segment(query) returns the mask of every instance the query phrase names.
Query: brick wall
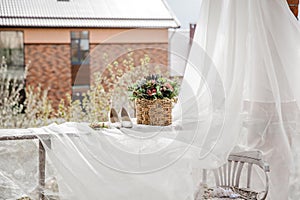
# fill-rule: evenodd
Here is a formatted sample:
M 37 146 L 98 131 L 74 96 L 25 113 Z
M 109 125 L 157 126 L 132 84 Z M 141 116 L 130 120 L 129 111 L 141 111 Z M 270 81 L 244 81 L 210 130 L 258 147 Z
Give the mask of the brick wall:
M 288 4 L 289 4 L 290 8 L 296 17 L 298 17 L 298 10 L 299 0 L 287 0 Z
M 40 44 L 25 44 L 25 63 L 31 62 L 27 77 L 27 85 L 38 87 L 39 83 L 43 89 L 50 88 L 49 93 L 49 98 L 53 103 L 53 107 L 56 108 L 62 98 L 65 98 L 66 93 L 72 94 L 72 76 L 70 58 L 70 44 Z M 91 44 L 90 47 L 91 51 L 90 56 L 90 83 L 94 82 L 92 74 L 96 72 L 101 72 L 103 76 L 109 77 L 112 75 L 106 68 L 106 60 L 116 61 L 115 60 L 119 62 L 119 66 L 116 70 L 122 70 L 114 75 L 121 76 L 129 70 L 122 62 L 126 59 L 128 59 L 127 54 L 133 51 L 133 55 L 132 57 L 136 66 L 140 64 L 140 59 L 147 55 L 150 57 L 150 63 L 154 65 L 161 65 L 160 69 L 164 72 L 168 71 L 168 44 L 164 43 L 159 44 L 99 44 L 101 45 Z M 104 54 L 108 54 L 108 59 L 103 59 Z M 105 87 L 106 82 L 103 82 Z
M 32 61 L 28 69 L 27 85 L 35 86 L 36 88 L 40 83 L 43 89 L 50 88 L 49 95 L 49 99 L 53 102 L 53 106 L 56 108 L 61 99 L 65 98 L 65 94 L 67 93 L 71 94 L 72 90 L 71 83 L 71 74 L 70 51 L 70 44 L 61 44 L 57 45 L 53 44 L 25 44 L 25 63 Z
M 132 57 L 134 61 L 135 66 L 139 66 L 141 58 L 142 58 L 146 55 L 150 57 L 150 61 L 151 67 L 160 66 L 160 69 L 164 72 L 169 71 L 168 64 L 168 44 L 164 43 L 157 43 L 153 44 L 98 44 L 100 45 L 93 44 L 90 46 L 91 52 L 91 63 L 90 67 L 91 77 L 91 85 L 94 81 L 92 75 L 96 72 L 100 72 L 103 77 L 107 77 L 109 79 L 111 76 L 111 72 L 106 68 L 107 62 L 111 63 L 115 61 L 119 63 L 118 67 L 114 68 L 114 73 L 117 77 L 121 77 L 125 73 L 130 70 L 126 64 L 123 64 L 124 60 L 129 60 L 128 53 L 132 53 Z M 106 53 L 107 58 L 103 58 Z M 107 84 L 103 81 L 104 86 Z

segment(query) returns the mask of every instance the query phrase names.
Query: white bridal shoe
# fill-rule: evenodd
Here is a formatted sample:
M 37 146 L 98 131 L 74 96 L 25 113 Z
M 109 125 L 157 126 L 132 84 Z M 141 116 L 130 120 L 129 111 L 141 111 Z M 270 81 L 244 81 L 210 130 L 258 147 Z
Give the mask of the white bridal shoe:
M 127 128 L 132 128 L 133 126 L 133 124 L 129 115 L 127 111 L 124 107 L 122 107 L 121 112 L 121 118 L 122 122 L 121 123 L 122 127 Z
M 133 124 L 127 111 L 123 106 L 120 112 L 121 120 L 120 120 L 119 116 L 114 108 L 111 108 L 109 115 L 109 127 L 112 128 L 116 128 L 120 129 L 121 127 L 128 128 L 132 128 L 133 126 Z
M 111 108 L 109 115 L 109 127 L 112 128 L 116 128 L 120 129 L 122 125 L 119 118 L 117 113 L 115 109 L 113 108 Z

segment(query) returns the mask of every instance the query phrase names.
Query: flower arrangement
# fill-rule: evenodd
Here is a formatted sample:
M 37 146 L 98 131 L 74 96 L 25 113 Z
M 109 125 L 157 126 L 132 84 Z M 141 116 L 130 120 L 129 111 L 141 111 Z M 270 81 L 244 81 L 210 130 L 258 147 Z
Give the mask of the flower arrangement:
M 153 99 L 174 99 L 178 96 L 179 90 L 179 86 L 177 82 L 163 77 L 157 74 L 156 75 L 152 75 L 145 77 L 137 82 L 131 86 L 128 87 L 128 91 L 130 92 L 130 98 L 131 100 L 140 99 L 155 100 Z

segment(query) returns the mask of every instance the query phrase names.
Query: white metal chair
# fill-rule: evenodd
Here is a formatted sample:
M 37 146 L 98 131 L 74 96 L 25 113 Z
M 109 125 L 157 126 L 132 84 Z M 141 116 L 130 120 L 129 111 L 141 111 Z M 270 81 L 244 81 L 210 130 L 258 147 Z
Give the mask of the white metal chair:
M 246 151 L 244 152 L 234 153 L 230 154 L 229 159 L 228 157 L 228 162 L 219 168 L 213 170 L 213 172 L 215 179 L 216 186 L 226 189 L 232 189 L 236 193 L 240 194 L 242 199 L 257 200 L 265 200 L 267 196 L 269 189 L 269 181 L 268 172 L 270 171 L 269 166 L 266 162 L 263 161 L 262 157 L 262 153 L 259 151 Z M 265 187 L 264 191 L 260 192 L 255 191 L 251 188 L 252 170 L 255 165 L 259 167 L 263 171 L 265 178 Z M 246 184 L 246 188 L 241 188 L 240 183 L 241 177 L 245 178 Z M 204 173 L 206 177 L 206 169 Z M 246 172 L 246 174 L 243 173 Z

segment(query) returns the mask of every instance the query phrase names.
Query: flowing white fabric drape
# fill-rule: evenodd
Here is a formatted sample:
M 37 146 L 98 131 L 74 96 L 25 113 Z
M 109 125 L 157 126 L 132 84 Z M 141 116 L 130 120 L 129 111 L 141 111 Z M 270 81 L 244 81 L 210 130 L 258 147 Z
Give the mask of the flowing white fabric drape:
M 297 117 L 300 104 L 300 39 L 300 28 L 295 18 L 290 11 L 285 0 L 202 0 L 201 13 L 184 77 L 178 103 L 174 109 L 174 123 L 172 127 L 141 128 L 114 130 L 105 130 L 99 133 L 93 131 L 84 125 L 68 124 L 35 130 L 37 133 L 44 131 L 52 136 L 52 147 L 46 148 L 49 158 L 59 174 L 58 179 L 61 199 L 100 199 L 175 200 L 193 199 L 193 184 L 191 177 L 191 168 L 213 168 L 222 165 L 226 160 L 229 153 L 234 149 L 258 149 L 262 151 L 266 160 L 270 164 L 271 176 L 269 200 L 281 200 L 288 199 L 290 173 L 295 167 L 292 156 L 293 140 L 296 133 Z M 257 177 L 255 186 L 260 186 L 260 179 Z
M 276 200 L 288 199 L 290 172 L 296 165 L 292 159 L 293 140 L 297 134 L 296 130 L 300 99 L 299 79 L 300 71 L 300 27 L 296 19 L 290 11 L 286 1 L 281 0 L 204 0 L 202 5 L 200 18 L 194 40 L 195 45 L 201 46 L 211 58 L 223 82 L 226 96 L 225 103 L 225 115 L 230 118 L 224 122 L 223 136 L 217 146 L 226 151 L 232 147 L 228 142 L 239 134 L 241 147 L 249 149 L 259 149 L 263 151 L 266 160 L 271 166 L 271 178 L 269 199 Z M 197 51 L 191 50 L 191 56 L 197 56 Z M 228 122 L 233 128 L 227 127 Z M 186 73 L 190 71 L 188 66 Z M 241 114 L 238 118 L 236 114 Z

